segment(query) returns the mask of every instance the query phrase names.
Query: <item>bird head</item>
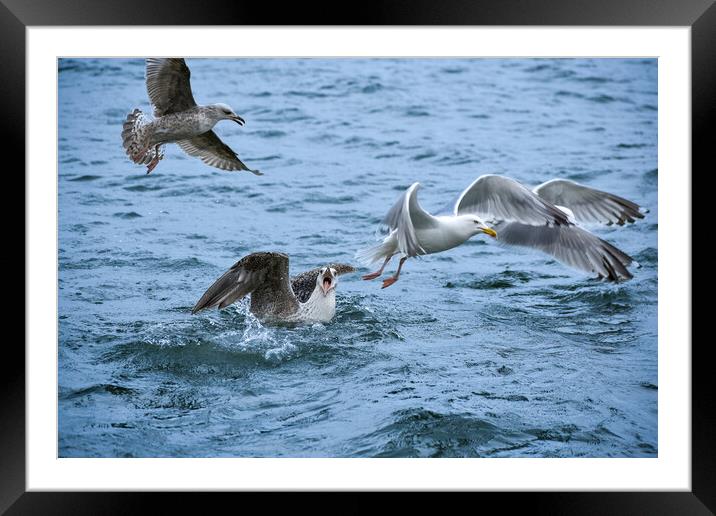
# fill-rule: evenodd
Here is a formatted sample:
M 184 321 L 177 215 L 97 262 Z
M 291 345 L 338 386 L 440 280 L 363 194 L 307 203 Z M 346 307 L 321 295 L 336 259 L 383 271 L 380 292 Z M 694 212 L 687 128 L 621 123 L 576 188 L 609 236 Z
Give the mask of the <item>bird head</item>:
M 336 269 L 329 267 L 325 267 L 320 270 L 316 280 L 316 286 L 320 288 L 324 296 L 328 295 L 330 291 L 335 290 L 337 283 L 337 273 Z
M 240 117 L 236 114 L 232 108 L 226 104 L 220 103 L 210 105 L 219 120 L 227 119 L 235 122 L 240 125 L 244 125 L 245 121 Z
M 458 217 L 459 222 L 463 227 L 466 233 L 472 236 L 480 233 L 484 233 L 494 238 L 497 238 L 497 233 L 478 217 L 469 213 L 468 215 L 462 215 Z

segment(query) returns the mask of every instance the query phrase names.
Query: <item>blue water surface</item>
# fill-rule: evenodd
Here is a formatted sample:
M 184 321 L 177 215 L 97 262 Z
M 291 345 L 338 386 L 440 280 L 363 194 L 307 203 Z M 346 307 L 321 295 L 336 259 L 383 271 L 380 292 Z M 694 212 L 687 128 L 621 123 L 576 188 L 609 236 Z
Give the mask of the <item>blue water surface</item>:
M 120 135 L 125 115 L 136 106 L 150 113 L 141 59 L 61 59 L 59 65 L 59 403 L 58 441 L 60 457 L 653 457 L 657 456 L 657 62 L 649 59 L 187 59 L 198 103 L 227 102 L 246 120 L 246 127 L 223 121 L 214 129 L 260 176 L 218 171 L 168 145 L 165 158 L 149 176 L 125 157 Z M 207 287 L 241 256 L 264 249 L 289 253 L 294 273 L 335 261 L 352 262 L 357 249 L 373 243 L 376 226 L 396 198 L 414 181 L 422 182 L 421 201 L 428 210 L 439 208 L 484 172 L 505 174 L 532 186 L 555 177 L 569 178 L 629 198 L 650 210 L 645 219 L 625 227 L 593 228 L 640 263 L 632 281 L 609 285 L 570 269 L 535 251 L 503 247 L 484 235 L 450 251 L 407 262 L 399 282 L 387 289 L 359 279 L 368 269 L 339 278 L 336 318 L 329 324 L 292 327 L 261 325 L 243 303 L 191 316 L 188 312 Z

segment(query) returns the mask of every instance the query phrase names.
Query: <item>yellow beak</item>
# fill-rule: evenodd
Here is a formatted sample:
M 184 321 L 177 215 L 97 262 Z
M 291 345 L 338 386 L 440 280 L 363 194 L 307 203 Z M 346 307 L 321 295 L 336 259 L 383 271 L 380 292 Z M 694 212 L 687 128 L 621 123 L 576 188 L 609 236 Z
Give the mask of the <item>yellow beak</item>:
M 489 228 L 482 228 L 482 231 L 490 236 L 494 238 L 497 238 L 497 234 L 493 229 Z

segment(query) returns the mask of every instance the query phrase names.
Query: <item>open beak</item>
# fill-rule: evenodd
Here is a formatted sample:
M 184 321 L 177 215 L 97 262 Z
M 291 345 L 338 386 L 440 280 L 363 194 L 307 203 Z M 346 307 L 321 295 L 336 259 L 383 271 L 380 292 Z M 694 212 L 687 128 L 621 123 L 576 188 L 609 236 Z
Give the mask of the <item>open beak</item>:
M 235 115 L 230 117 L 230 120 L 234 121 L 240 125 L 242 125 L 242 127 L 245 123 L 244 119 L 237 115 Z
M 494 238 L 497 238 L 497 233 L 492 229 L 488 227 L 483 227 L 485 228 L 481 228 L 482 232 L 483 232 Z
M 335 283 L 334 278 L 330 271 L 329 271 L 324 274 L 321 284 L 322 290 L 325 296 L 334 285 Z

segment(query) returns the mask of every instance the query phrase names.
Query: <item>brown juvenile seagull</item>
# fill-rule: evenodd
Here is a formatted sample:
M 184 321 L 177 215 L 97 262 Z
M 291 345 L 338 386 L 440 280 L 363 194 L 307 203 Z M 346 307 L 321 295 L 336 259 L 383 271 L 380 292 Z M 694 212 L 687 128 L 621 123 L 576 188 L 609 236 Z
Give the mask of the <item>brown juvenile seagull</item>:
M 532 191 L 513 179 L 497 175 L 483 175 L 471 183 L 446 210 L 433 215 L 425 211 L 418 202 L 417 194 L 420 184 L 416 183 L 410 186 L 389 211 L 383 222 L 390 231 L 379 245 L 359 251 L 356 257 L 367 264 L 384 260 L 379 270 L 363 277 L 366 281 L 379 277 L 393 255 L 402 254 L 397 271 L 394 276 L 383 281 L 383 289 L 397 282 L 402 266 L 407 258 L 440 252 L 460 245 L 476 234 L 485 233 L 508 245 L 525 246 L 543 251 L 566 265 L 593 274 L 602 279 L 615 282 L 632 278 L 632 274 L 626 268 L 635 261 L 630 256 L 576 224 L 583 223 L 598 223 L 623 225 L 644 217 L 641 208 L 636 204 L 618 196 L 563 179 L 557 179 L 541 184 Z
M 127 117 L 123 125 L 122 137 L 124 147 L 128 156 L 134 163 L 147 165 L 147 175 L 155 168 L 164 155 L 163 145 L 172 142 L 177 143 L 183 151 L 192 156 L 200 158 L 205 164 L 227 171 L 245 170 L 258 175 L 263 175 L 257 170 L 251 170 L 242 162 L 231 148 L 222 142 L 212 129 L 216 123 L 222 120 L 231 120 L 243 126 L 244 120 L 236 114 L 230 106 L 220 103 L 205 105 L 197 105 L 193 97 L 190 84 L 190 72 L 183 58 L 147 58 L 146 63 L 146 84 L 149 97 L 154 109 L 154 120 L 147 116 L 140 109 L 134 109 Z
M 221 309 L 250 294 L 250 311 L 260 319 L 272 321 L 299 322 L 328 322 L 334 317 L 336 304 L 335 295 L 338 275 L 355 271 L 354 267 L 346 264 L 334 263 L 304 272 L 293 278 L 289 278 L 289 259 L 286 254 L 275 252 L 258 252 L 246 256 L 237 262 L 212 285 L 208 289 L 192 309 L 192 314 L 207 308 L 217 307 Z

